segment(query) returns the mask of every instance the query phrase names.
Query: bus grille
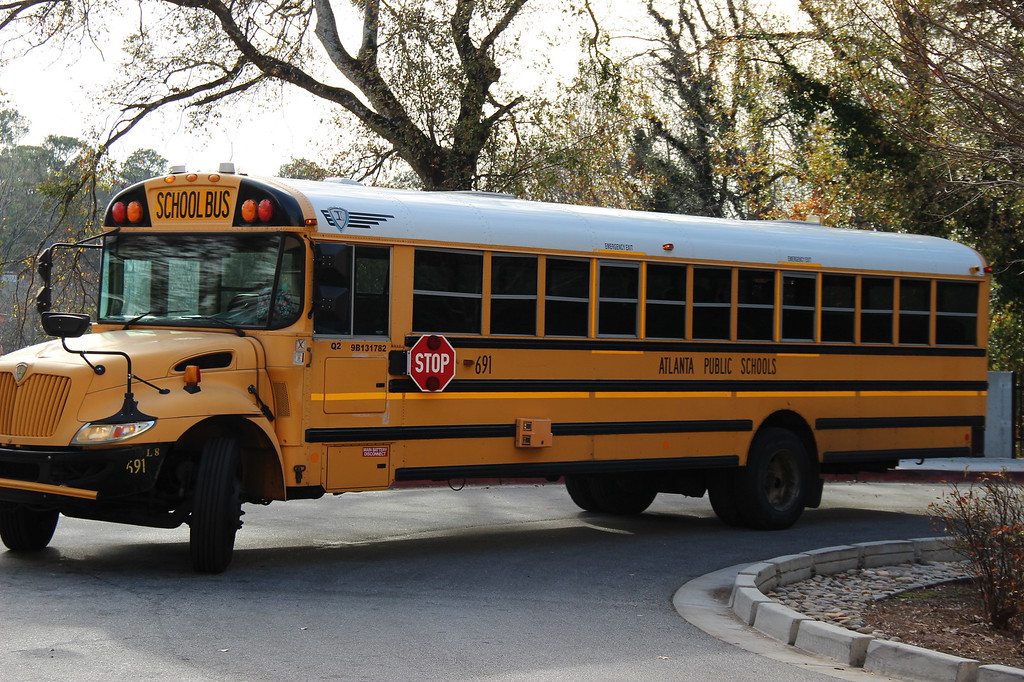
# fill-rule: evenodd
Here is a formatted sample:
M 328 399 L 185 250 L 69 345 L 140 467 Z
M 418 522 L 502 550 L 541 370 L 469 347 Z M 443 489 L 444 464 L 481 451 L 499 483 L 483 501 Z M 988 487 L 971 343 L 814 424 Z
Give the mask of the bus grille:
M 53 435 L 63 412 L 70 388 L 70 381 L 68 377 L 43 374 L 32 374 L 18 386 L 11 372 L 0 372 L 0 434 L 9 436 L 46 437 Z

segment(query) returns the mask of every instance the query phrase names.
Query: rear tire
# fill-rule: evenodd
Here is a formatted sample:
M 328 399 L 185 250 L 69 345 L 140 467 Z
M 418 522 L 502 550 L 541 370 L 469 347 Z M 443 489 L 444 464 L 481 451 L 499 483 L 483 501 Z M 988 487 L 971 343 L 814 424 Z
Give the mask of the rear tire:
M 585 511 L 595 512 L 599 511 L 597 503 L 591 491 L 591 478 L 587 476 L 565 476 L 565 487 L 572 501 L 579 507 Z
M 590 492 L 596 505 L 596 511 L 618 515 L 636 515 L 645 511 L 654 500 L 658 492 L 656 488 L 647 477 L 635 475 L 608 475 L 604 476 L 595 476 L 590 479 Z
M 239 474 L 240 456 L 237 440 L 230 438 L 221 438 L 208 441 L 204 446 L 197 473 L 190 523 L 190 553 L 194 571 L 206 573 L 219 573 L 224 571 L 231 562 L 236 532 L 241 526 L 241 483 Z
M 34 510 L 22 505 L 0 506 L 0 539 L 7 548 L 13 551 L 37 551 L 47 547 L 54 533 L 60 514 L 55 510 L 40 511 Z
M 736 500 L 735 483 L 736 470 L 726 470 L 715 475 L 714 480 L 709 483 L 708 490 L 708 496 L 713 510 L 719 520 L 728 525 L 735 526 L 745 526 L 744 520 Z
M 566 488 L 572 500 L 582 509 L 587 511 L 617 515 L 633 515 L 640 514 L 648 508 L 656 496 L 658 491 L 648 477 L 626 474 L 624 475 L 588 475 L 566 476 Z
M 746 466 L 735 471 L 731 476 L 733 482 L 730 488 L 743 525 L 750 528 L 772 530 L 789 528 L 797 521 L 803 512 L 811 486 L 811 464 L 802 440 L 791 431 L 780 428 L 767 428 L 758 433 L 754 440 Z

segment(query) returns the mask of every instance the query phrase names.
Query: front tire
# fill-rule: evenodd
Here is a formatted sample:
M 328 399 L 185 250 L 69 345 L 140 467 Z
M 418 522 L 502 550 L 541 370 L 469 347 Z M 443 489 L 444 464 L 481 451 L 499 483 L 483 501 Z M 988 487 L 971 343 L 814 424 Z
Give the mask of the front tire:
M 59 518 L 59 513 L 55 510 L 40 511 L 34 510 L 22 505 L 0 506 L 0 539 L 7 548 L 13 551 L 37 551 L 46 547 L 52 538 Z
M 237 441 L 232 438 L 222 438 L 209 441 L 204 445 L 197 473 L 190 523 L 190 553 L 194 571 L 206 573 L 219 573 L 224 571 L 231 562 L 236 532 L 241 526 L 241 506 L 240 455 Z

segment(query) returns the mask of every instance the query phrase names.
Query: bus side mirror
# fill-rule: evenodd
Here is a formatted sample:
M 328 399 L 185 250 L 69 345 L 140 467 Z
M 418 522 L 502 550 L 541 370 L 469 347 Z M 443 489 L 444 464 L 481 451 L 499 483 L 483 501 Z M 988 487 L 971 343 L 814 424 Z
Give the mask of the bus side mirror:
M 90 315 L 69 313 L 58 313 L 44 312 L 41 316 L 42 327 L 47 335 L 62 338 L 74 338 L 82 336 L 89 330 L 91 323 Z
M 40 287 L 36 295 L 36 308 L 38 313 L 48 313 L 51 309 L 52 305 L 51 298 L 51 291 L 49 287 L 44 285 L 45 286 Z
M 49 285 L 52 266 L 52 253 L 53 247 L 51 246 L 42 251 L 37 257 L 37 272 L 43 280 L 46 285 Z
M 38 313 L 45 313 L 51 310 L 52 305 L 51 300 L 51 287 L 50 282 L 52 266 L 52 253 L 53 247 L 51 246 L 40 253 L 37 257 L 36 261 L 37 271 L 42 280 L 42 285 L 37 292 L 36 297 L 36 307 Z

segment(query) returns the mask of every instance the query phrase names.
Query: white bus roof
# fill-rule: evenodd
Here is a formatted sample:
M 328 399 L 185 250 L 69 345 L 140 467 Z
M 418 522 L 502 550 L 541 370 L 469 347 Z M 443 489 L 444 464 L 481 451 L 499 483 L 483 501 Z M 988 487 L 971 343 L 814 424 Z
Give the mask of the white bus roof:
M 824 227 L 810 223 L 783 221 L 744 221 L 538 202 L 490 194 L 467 192 L 431 192 L 377 188 L 338 182 L 320 182 L 273 178 L 273 182 L 289 187 L 308 198 L 316 212 L 320 232 L 372 236 L 379 238 L 439 242 L 451 247 L 461 244 L 594 253 L 623 252 L 706 261 L 776 265 L 811 264 L 829 268 L 923 274 L 971 275 L 984 271 L 983 257 L 967 246 L 930 236 Z M 664 244 L 673 244 L 671 252 L 662 248 Z

